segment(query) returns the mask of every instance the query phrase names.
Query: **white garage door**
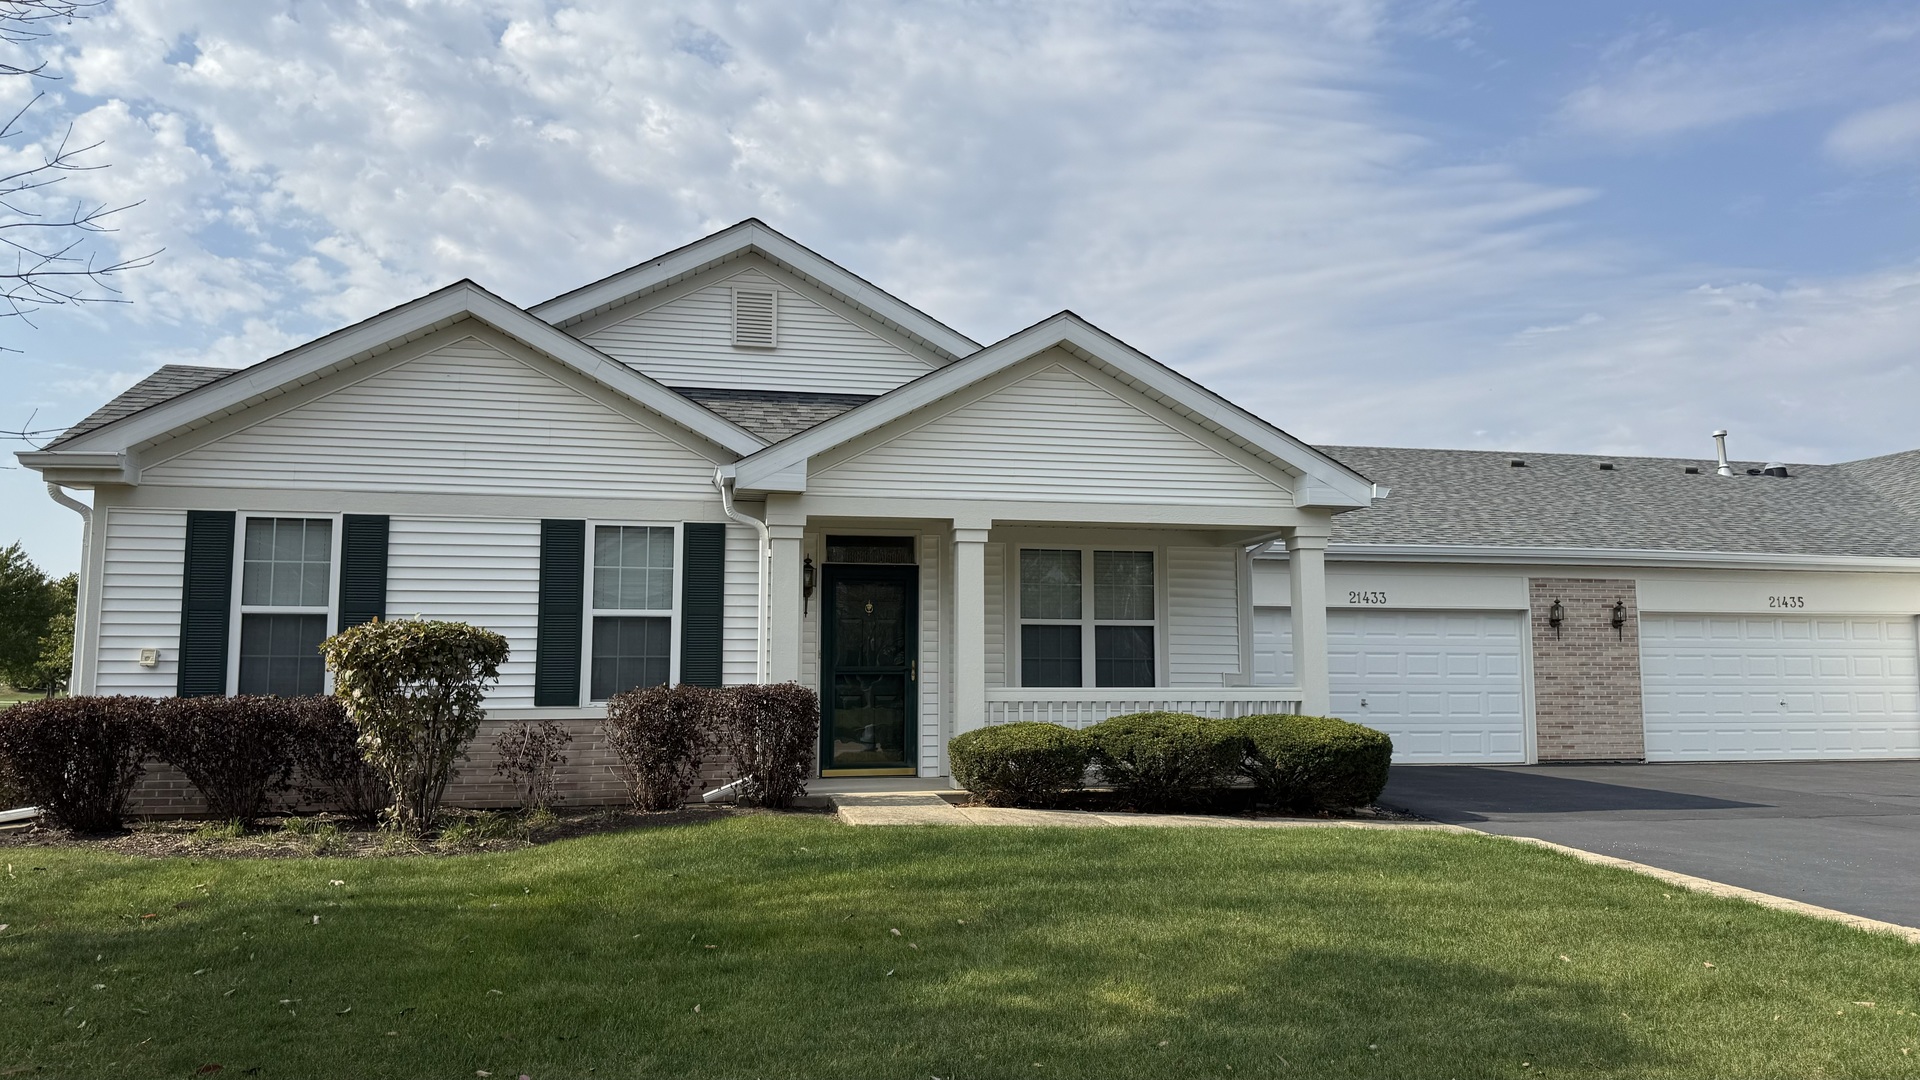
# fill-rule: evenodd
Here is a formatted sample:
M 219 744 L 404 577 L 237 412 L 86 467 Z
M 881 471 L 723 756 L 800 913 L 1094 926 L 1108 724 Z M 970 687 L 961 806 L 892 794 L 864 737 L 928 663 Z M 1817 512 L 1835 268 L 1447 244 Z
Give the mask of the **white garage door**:
M 1335 610 L 1328 613 L 1330 686 L 1332 714 L 1384 731 L 1393 737 L 1397 763 L 1512 763 L 1526 760 L 1522 670 L 1522 615 L 1515 613 L 1363 611 Z M 1255 613 L 1256 680 L 1271 685 L 1292 685 L 1290 618 L 1286 609 L 1263 608 Z
M 1913 617 L 1885 618 L 1646 615 L 1641 623 L 1646 753 L 1651 761 L 1920 757 L 1920 665 Z

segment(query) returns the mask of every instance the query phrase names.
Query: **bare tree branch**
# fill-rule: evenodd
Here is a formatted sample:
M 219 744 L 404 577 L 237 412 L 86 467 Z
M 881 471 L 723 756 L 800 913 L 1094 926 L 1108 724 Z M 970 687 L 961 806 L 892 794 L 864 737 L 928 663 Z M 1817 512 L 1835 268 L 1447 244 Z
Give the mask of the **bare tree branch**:
M 116 275 L 150 265 L 158 251 L 135 257 L 105 257 L 87 248 L 88 241 L 115 231 L 109 220 L 140 203 L 112 205 L 75 200 L 66 210 L 52 207 L 49 191 L 73 173 L 104 169 L 108 165 L 85 158 L 103 144 L 74 145 L 71 124 L 55 146 L 41 154 L 41 161 L 0 176 L 0 320 L 15 317 L 31 327 L 33 314 L 47 307 L 126 302 L 115 282 Z M 29 47 L 47 36 L 53 24 L 85 17 L 106 0 L 0 0 L 0 43 Z M 45 96 L 38 93 L 0 126 L 0 141 L 23 137 L 26 114 Z M 0 77 L 54 78 L 43 63 L 34 66 L 0 63 Z

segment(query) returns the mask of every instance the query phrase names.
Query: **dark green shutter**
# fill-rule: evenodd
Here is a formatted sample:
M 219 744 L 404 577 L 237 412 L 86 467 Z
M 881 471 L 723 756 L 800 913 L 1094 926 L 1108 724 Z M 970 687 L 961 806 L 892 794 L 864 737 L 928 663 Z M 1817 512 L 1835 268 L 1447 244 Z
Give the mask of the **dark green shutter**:
M 584 588 L 585 521 L 548 519 L 541 522 L 541 551 L 535 669 L 535 706 L 578 706 L 580 701 Z
M 337 630 L 343 630 L 385 617 L 387 581 L 389 518 L 384 515 L 361 515 L 343 514 L 341 553 L 340 593 Z
M 683 525 L 680 674 L 682 683 L 700 686 L 719 687 L 722 680 L 725 526 L 718 523 L 689 522 Z
M 189 511 L 187 515 L 177 687 L 176 692 L 180 697 L 221 696 L 227 693 L 232 601 L 236 513 L 228 511 Z

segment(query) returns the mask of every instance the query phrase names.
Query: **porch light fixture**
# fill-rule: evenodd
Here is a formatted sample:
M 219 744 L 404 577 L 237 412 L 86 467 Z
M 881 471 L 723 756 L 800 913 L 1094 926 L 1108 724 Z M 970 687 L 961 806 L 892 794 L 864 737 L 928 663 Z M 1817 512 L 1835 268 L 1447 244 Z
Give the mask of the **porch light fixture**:
M 1554 629 L 1557 638 L 1561 636 L 1561 630 L 1565 615 L 1565 608 L 1557 597 L 1549 609 L 1548 618 L 1549 626 Z
M 1617 637 L 1623 638 L 1623 630 L 1626 620 L 1626 611 L 1623 601 L 1617 600 L 1611 611 L 1611 625 L 1616 631 Z
M 809 556 L 804 559 L 802 573 L 803 599 L 803 614 L 808 614 L 810 599 L 815 590 L 816 582 L 816 571 L 812 558 Z

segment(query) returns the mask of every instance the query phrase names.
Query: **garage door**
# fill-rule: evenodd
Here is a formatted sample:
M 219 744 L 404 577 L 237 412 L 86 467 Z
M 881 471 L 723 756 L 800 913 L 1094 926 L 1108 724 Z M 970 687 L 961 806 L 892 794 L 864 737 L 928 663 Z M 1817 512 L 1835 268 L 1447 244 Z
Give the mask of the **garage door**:
M 1646 615 L 1641 624 L 1646 751 L 1649 760 L 1668 761 L 1920 757 L 1920 670 L 1913 617 L 1884 618 Z
M 1526 760 L 1522 670 L 1522 616 L 1517 613 L 1356 611 L 1337 609 L 1328 613 L 1330 686 L 1332 713 L 1384 731 L 1393 737 L 1397 763 L 1512 763 Z M 1286 609 L 1258 609 L 1255 624 L 1256 679 L 1270 685 L 1292 685 L 1290 619 Z

